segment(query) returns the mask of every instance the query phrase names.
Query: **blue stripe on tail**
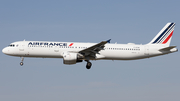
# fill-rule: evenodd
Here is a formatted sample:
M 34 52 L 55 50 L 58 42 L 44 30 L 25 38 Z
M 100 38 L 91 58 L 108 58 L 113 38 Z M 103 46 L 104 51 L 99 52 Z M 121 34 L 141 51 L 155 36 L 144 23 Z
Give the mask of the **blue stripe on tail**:
M 163 32 L 153 43 L 153 44 L 158 42 L 159 39 L 166 33 L 169 28 L 171 28 L 171 26 L 175 23 L 171 23 Z
M 173 26 L 169 28 L 169 30 L 165 33 L 163 37 L 161 38 L 160 39 L 157 43 L 160 43 L 164 38 L 165 37 L 169 36 L 166 34 L 168 34 L 172 33 L 170 31 L 174 28 L 175 24 Z M 169 33 L 169 32 L 170 32 L 171 33 Z

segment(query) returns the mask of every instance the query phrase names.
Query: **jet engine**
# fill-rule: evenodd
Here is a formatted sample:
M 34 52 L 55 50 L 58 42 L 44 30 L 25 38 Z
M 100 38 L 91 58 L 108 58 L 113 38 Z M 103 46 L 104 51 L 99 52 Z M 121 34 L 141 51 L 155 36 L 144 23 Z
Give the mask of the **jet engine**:
M 63 59 L 63 63 L 65 64 L 72 65 L 70 64 L 75 64 L 79 62 L 82 62 L 83 60 L 83 58 L 84 56 L 78 53 L 64 52 L 62 53 Z

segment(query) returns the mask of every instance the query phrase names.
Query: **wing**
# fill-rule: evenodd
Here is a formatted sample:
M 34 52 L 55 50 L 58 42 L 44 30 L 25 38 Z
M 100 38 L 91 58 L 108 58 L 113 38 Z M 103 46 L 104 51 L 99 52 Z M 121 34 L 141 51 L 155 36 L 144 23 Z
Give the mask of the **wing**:
M 99 51 L 103 50 L 105 46 L 103 46 L 107 43 L 111 43 L 110 42 L 111 39 L 110 39 L 106 41 L 103 41 L 90 47 L 80 51 L 78 52 L 81 54 L 86 58 L 89 57 L 87 58 L 91 58 L 95 59 L 96 54 L 99 54 Z

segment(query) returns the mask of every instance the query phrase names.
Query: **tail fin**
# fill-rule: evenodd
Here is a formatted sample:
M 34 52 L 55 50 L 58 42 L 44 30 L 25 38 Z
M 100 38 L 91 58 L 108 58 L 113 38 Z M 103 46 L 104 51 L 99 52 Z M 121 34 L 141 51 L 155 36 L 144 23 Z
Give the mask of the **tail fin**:
M 161 31 L 155 36 L 153 40 L 149 43 L 147 44 L 162 44 L 166 46 L 169 46 L 170 44 L 174 29 L 175 25 L 175 23 L 167 23 Z

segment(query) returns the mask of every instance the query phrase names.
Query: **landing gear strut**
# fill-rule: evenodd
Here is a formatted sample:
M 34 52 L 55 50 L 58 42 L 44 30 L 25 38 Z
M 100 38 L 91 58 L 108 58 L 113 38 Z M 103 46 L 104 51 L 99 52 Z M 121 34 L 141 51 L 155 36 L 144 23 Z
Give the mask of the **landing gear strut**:
M 87 61 L 86 68 L 89 69 L 91 68 L 92 64 L 91 62 Z
M 23 63 L 24 57 L 21 57 L 21 61 L 20 64 L 22 67 Z

